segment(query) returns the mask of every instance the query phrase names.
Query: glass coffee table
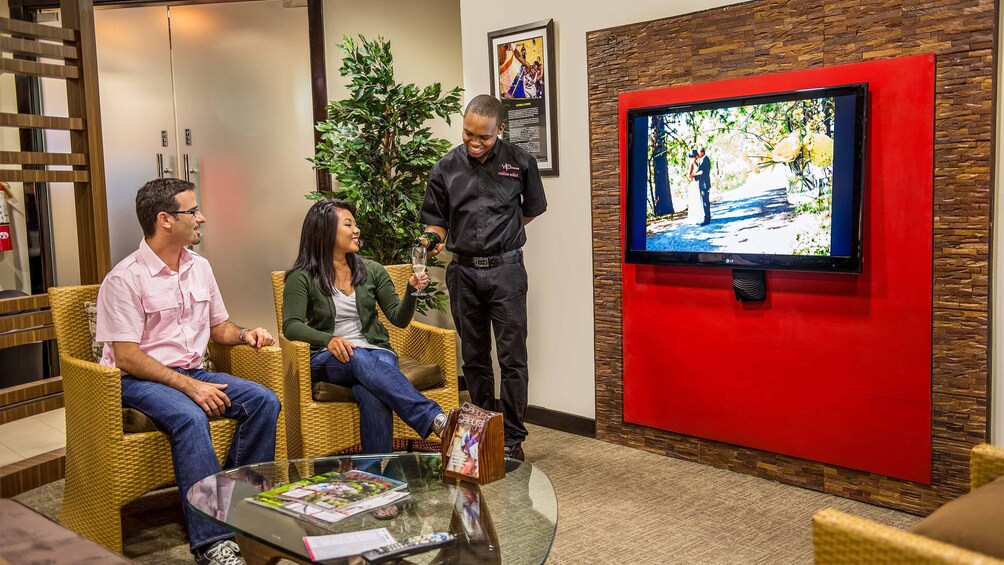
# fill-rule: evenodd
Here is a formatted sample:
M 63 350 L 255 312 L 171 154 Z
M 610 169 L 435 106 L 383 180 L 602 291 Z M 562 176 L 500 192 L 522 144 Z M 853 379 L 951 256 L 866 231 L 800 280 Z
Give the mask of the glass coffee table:
M 281 558 L 304 564 L 313 563 L 304 544 L 303 537 L 385 528 L 399 541 L 410 537 L 437 532 L 452 532 L 458 540 L 455 545 L 406 557 L 397 563 L 434 564 L 531 564 L 545 562 L 552 544 L 557 524 L 557 502 L 550 480 L 541 470 L 529 464 L 506 459 L 506 477 L 484 486 L 442 478 L 440 454 L 434 453 L 399 453 L 379 456 L 347 456 L 281 461 L 246 466 L 222 472 L 207 478 L 192 487 L 186 497 L 190 507 L 200 514 L 235 531 L 245 560 L 251 565 L 275 563 Z M 333 524 L 324 524 L 296 517 L 245 500 L 264 490 L 330 471 L 345 471 L 359 469 L 407 482 L 410 498 L 397 503 L 397 515 L 389 518 L 373 511 L 355 515 Z M 357 556 L 321 562 L 333 564 L 364 562 Z

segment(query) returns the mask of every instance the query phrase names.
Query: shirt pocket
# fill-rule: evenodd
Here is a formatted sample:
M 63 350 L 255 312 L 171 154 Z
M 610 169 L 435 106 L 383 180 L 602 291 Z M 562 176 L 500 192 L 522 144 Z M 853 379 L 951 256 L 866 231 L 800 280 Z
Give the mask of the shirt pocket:
M 497 189 L 494 195 L 496 204 L 500 210 L 505 211 L 511 209 L 511 207 L 519 205 L 523 187 L 521 179 L 500 175 L 497 184 Z
M 180 313 L 180 306 L 176 295 L 168 295 L 146 296 L 142 298 L 143 309 L 147 318 L 155 323 L 168 321 L 172 322 Z
M 198 326 L 209 322 L 211 293 L 208 288 L 192 288 L 190 292 L 192 300 L 192 315 L 188 322 L 194 326 Z

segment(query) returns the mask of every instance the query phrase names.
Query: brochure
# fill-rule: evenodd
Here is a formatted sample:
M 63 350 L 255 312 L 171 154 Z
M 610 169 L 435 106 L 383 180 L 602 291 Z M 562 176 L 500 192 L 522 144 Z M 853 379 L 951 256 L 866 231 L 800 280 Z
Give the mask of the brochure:
M 486 421 L 493 414 L 466 402 L 461 407 L 458 415 L 456 427 L 447 454 L 446 470 L 464 475 L 473 478 L 479 478 L 479 460 L 478 455 Z
M 251 502 L 278 510 L 299 517 L 311 519 L 325 523 L 334 523 L 350 516 L 402 500 L 410 495 L 402 489 L 408 487 L 406 483 L 363 471 L 352 470 L 344 472 L 329 472 L 272 489 L 248 498 Z
M 312 560 L 318 561 L 355 556 L 367 551 L 395 543 L 395 539 L 386 528 L 381 528 L 356 532 L 316 536 L 304 536 L 303 541 Z

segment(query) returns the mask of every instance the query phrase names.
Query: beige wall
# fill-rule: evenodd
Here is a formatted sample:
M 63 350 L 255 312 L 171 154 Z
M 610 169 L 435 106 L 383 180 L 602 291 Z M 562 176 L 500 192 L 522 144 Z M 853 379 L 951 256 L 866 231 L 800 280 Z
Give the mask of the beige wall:
M 464 83 L 460 30 L 460 0 L 424 0 L 405 2 L 398 0 L 325 0 L 323 5 L 325 24 L 326 58 L 329 100 L 346 97 L 346 79 L 339 75 L 342 52 L 339 47 L 345 35 L 356 36 L 360 34 L 371 40 L 381 36 L 390 41 L 394 60 L 395 76 L 398 82 L 415 84 L 422 87 L 439 81 L 445 92 Z M 439 119 L 429 123 L 434 135 L 456 144 L 460 143 L 460 119 L 457 115 L 450 125 Z M 454 328 L 449 312 L 433 312 L 418 319 L 440 327 Z M 445 289 L 445 270 L 433 269 L 429 273 Z

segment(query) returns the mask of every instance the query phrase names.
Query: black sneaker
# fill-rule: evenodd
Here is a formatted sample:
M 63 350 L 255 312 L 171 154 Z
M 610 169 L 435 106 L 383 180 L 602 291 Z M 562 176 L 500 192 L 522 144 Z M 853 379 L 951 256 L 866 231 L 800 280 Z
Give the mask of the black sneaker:
M 506 458 L 514 459 L 520 461 L 525 461 L 525 455 L 520 442 L 512 446 L 506 446 L 504 449 L 504 454 Z
M 204 552 L 196 552 L 195 560 L 197 565 L 245 565 L 244 559 L 240 557 L 240 550 L 238 545 L 232 540 L 224 540 L 213 545 Z

